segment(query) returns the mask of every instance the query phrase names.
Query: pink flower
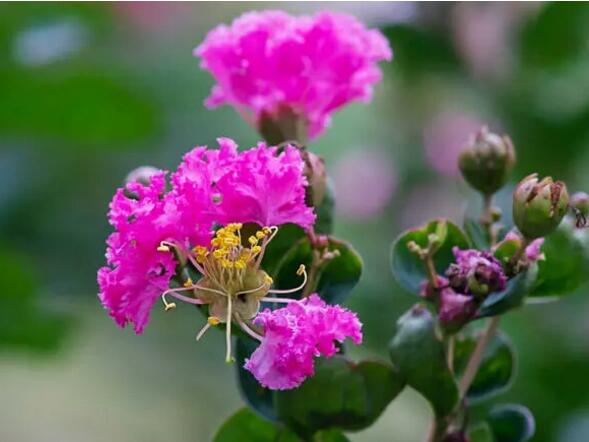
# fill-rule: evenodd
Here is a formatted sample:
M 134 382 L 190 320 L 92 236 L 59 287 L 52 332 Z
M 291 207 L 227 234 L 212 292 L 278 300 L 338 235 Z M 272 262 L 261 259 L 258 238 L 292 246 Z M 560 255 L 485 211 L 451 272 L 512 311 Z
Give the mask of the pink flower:
M 305 192 L 306 180 L 303 174 L 304 163 L 298 150 L 288 146 L 280 153 L 262 144 L 243 153 L 237 153 L 237 146 L 233 140 L 221 137 L 218 150 L 210 150 L 205 147 L 196 148 L 186 155 L 182 163 L 172 177 L 170 191 L 166 192 L 166 173 L 141 174 L 147 183 L 132 182 L 117 191 L 110 205 L 109 220 L 115 229 L 107 241 L 107 265 L 98 271 L 99 298 L 117 324 L 122 327 L 133 322 L 136 333 L 141 333 L 148 321 L 151 308 L 160 295 L 168 289 L 177 264 L 171 251 L 157 251 L 162 241 L 172 244 L 185 257 L 194 246 L 208 246 L 212 237 L 213 227 L 216 223 L 222 224 L 254 222 L 263 227 L 294 223 L 308 229 L 314 222 L 315 216 L 312 209 L 305 205 Z
M 152 176 L 148 187 L 133 181 L 117 191 L 110 205 L 109 220 L 116 230 L 107 240 L 107 265 L 98 271 L 98 281 L 100 289 L 99 298 L 117 324 L 123 328 L 128 322 L 133 323 L 136 334 L 141 332 L 148 321 L 151 308 L 163 290 L 167 288 L 176 266 L 172 254 L 157 252 L 160 241 L 179 238 L 178 214 L 174 203 L 165 197 L 165 173 L 161 172 Z M 202 237 L 203 233 L 193 228 L 193 239 Z
M 320 356 L 331 357 L 338 351 L 334 341 L 342 343 L 348 337 L 357 345 L 362 342 L 361 324 L 355 313 L 339 306 L 329 306 L 314 293 L 308 298 L 290 303 L 286 307 L 272 311 L 268 309 L 258 314 L 255 323 L 263 327 L 265 332 L 262 342 L 245 364 L 245 368 L 252 372 L 258 381 L 267 388 L 280 390 L 296 388 L 309 376 L 314 375 L 314 357 Z
M 325 12 L 310 16 L 294 17 L 279 11 L 249 12 L 236 19 L 230 26 L 219 25 L 206 36 L 205 41 L 194 50 L 194 55 L 201 58 L 201 67 L 209 71 L 217 82 L 205 103 L 209 108 L 229 103 L 242 113 L 249 113 L 256 124 L 263 111 L 274 115 L 284 105 L 306 119 L 310 136 L 314 137 L 321 133 L 329 123 L 331 114 L 353 100 L 367 101 L 371 99 L 373 85 L 381 79 L 381 72 L 377 65 L 378 61 L 392 59 L 392 53 L 386 39 L 377 30 L 368 30 L 352 16 Z

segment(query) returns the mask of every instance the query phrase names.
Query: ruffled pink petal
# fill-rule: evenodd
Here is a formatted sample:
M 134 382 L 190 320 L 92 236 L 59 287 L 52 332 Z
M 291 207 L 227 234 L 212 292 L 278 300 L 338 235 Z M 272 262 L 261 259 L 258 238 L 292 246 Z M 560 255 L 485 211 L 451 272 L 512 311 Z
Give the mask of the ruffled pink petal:
M 392 52 L 386 38 L 377 30 L 368 30 L 352 16 L 325 12 L 310 16 L 294 17 L 279 11 L 249 12 L 236 19 L 230 26 L 220 25 L 211 31 L 202 43 L 194 51 L 194 55 L 201 58 L 201 67 L 209 71 L 217 82 L 205 104 L 210 107 L 228 103 L 240 109 L 248 109 L 257 117 L 263 112 L 273 112 L 284 105 L 302 111 L 308 121 L 311 138 L 319 135 L 329 123 L 331 114 L 352 101 L 366 101 L 371 98 L 373 86 L 382 78 L 377 62 L 392 59 Z
M 207 235 L 206 231 L 199 230 L 198 224 L 188 226 L 181 223 L 181 214 L 172 197 L 166 193 L 165 173 L 162 172 L 151 177 L 149 185 L 145 186 L 136 182 L 130 183 L 117 191 L 110 205 L 109 219 L 115 230 L 107 240 L 107 265 L 98 271 L 99 299 L 117 324 L 122 327 L 131 322 L 136 333 L 141 333 L 149 319 L 149 312 L 161 293 L 167 289 L 175 270 L 175 262 L 171 252 L 157 252 L 160 241 L 172 240 L 185 245 L 202 241 Z
M 309 298 L 291 303 L 286 307 L 272 311 L 267 309 L 256 316 L 255 323 L 264 328 L 264 339 L 260 345 L 246 362 L 244 367 L 251 372 L 262 385 L 271 389 L 282 390 L 296 388 L 308 377 L 314 375 L 314 358 L 320 356 L 331 357 L 337 352 L 336 341 L 342 343 L 347 337 L 357 344 L 362 342 L 361 324 L 355 313 L 339 306 L 328 305 L 314 293 Z

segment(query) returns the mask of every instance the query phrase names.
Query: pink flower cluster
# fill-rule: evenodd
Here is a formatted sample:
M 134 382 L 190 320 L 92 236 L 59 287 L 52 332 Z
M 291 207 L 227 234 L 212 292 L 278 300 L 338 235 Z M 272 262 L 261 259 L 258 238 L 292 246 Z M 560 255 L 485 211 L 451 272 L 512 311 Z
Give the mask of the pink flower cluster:
M 166 192 L 166 172 L 161 172 L 152 176 L 148 186 L 133 181 L 117 191 L 110 205 L 109 220 L 115 231 L 107 240 L 107 265 L 98 270 L 99 298 L 117 324 L 123 328 L 128 322 L 133 324 L 136 333 L 141 333 L 148 321 L 151 308 L 162 292 L 167 289 L 175 271 L 176 264 L 171 253 L 159 253 L 156 248 L 163 241 L 172 241 L 188 250 L 196 245 L 209 245 L 214 223 L 256 223 L 262 226 L 295 223 L 306 229 L 313 225 L 315 217 L 312 209 L 305 205 L 305 192 L 306 180 L 303 174 L 304 163 L 298 150 L 289 146 L 279 153 L 275 147 L 268 147 L 262 143 L 246 152 L 238 153 L 236 144 L 230 139 L 220 138 L 218 150 L 210 150 L 205 147 L 198 147 L 186 154 L 181 165 L 171 178 L 171 189 Z
M 373 86 L 382 76 L 376 62 L 392 59 L 392 53 L 387 40 L 379 31 L 367 29 L 352 16 L 325 12 L 310 16 L 293 17 L 281 11 L 249 12 L 236 19 L 230 26 L 219 25 L 209 33 L 203 43 L 194 50 L 194 54 L 202 59 L 201 67 L 209 71 L 217 82 L 205 103 L 209 108 L 225 104 L 233 105 L 240 113 L 248 115 L 257 123 L 261 113 L 276 113 L 279 109 L 287 107 L 305 119 L 311 139 L 322 132 L 329 123 L 331 114 L 351 101 L 370 101 Z
M 305 378 L 314 374 L 314 358 L 322 355 L 328 357 L 333 356 L 337 351 L 334 341 L 341 342 L 348 338 L 358 345 L 362 342 L 361 324 L 355 313 L 338 306 L 329 306 L 314 293 L 307 299 L 290 303 L 284 308 L 272 311 L 267 309 L 256 316 L 255 323 L 264 327 L 265 337 L 261 344 L 246 362 L 245 368 L 252 372 L 258 381 L 264 386 L 271 389 L 290 389 L 299 386 Z

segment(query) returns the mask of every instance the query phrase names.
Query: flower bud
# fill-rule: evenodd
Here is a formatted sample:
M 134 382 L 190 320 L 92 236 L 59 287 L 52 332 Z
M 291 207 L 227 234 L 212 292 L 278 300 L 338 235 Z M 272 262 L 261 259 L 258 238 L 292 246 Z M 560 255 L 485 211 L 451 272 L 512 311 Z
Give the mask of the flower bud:
M 586 216 L 589 215 L 589 195 L 584 192 L 576 192 L 570 197 L 571 202 L 570 203 L 572 207 L 576 209 L 582 214 Z
M 513 219 L 520 232 L 528 239 L 534 239 L 548 235 L 559 225 L 567 210 L 569 202 L 569 198 L 566 186 L 563 182 L 559 181 L 554 182 L 550 176 L 539 181 L 538 174 L 532 174 L 521 181 L 513 192 Z
M 512 142 L 508 136 L 502 136 L 489 132 L 486 126 L 483 126 L 470 142 L 468 148 L 461 153 L 458 160 L 460 170 L 464 178 L 473 188 L 486 195 L 491 195 L 501 188 L 506 182 L 515 162 L 515 153 Z

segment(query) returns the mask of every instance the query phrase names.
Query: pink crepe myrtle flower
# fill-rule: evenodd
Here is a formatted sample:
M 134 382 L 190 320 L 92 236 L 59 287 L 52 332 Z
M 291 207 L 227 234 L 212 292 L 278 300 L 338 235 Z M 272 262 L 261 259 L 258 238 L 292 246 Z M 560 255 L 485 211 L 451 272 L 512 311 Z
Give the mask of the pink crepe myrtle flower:
M 194 55 L 200 57 L 202 68 L 210 72 L 217 82 L 204 104 L 208 107 L 216 107 L 225 104 L 231 104 L 256 127 L 262 114 L 276 115 L 281 109 L 287 108 L 305 121 L 310 138 L 317 137 L 329 124 L 331 114 L 352 101 L 370 101 L 373 85 L 379 81 L 382 74 L 376 62 L 392 59 L 392 53 L 386 38 L 377 30 L 368 30 L 351 15 L 324 12 L 309 16 L 294 17 L 280 11 L 248 12 L 235 20 L 230 26 L 220 25 L 208 33 L 205 39 L 194 51 Z
M 262 143 L 246 152 L 238 153 L 236 144 L 230 139 L 219 139 L 220 148 L 214 151 L 201 146 L 188 153 L 171 179 L 171 188 L 167 192 L 166 173 L 147 174 L 143 182 L 132 182 L 117 191 L 110 205 L 109 220 L 115 230 L 107 240 L 107 265 L 98 271 L 99 299 L 120 327 L 132 322 L 136 333 L 141 333 L 148 321 L 151 308 L 163 293 L 194 304 L 214 304 L 218 312 L 231 320 L 233 313 L 227 311 L 227 298 L 246 291 L 249 299 L 243 306 L 240 319 L 251 320 L 257 311 L 259 300 L 270 290 L 271 280 L 259 267 L 264 250 L 282 223 L 295 223 L 306 229 L 311 227 L 315 219 L 314 211 L 304 204 L 306 180 L 303 174 L 304 163 L 297 149 L 287 146 L 281 152 Z M 185 280 L 185 286 L 169 289 L 178 264 L 176 256 L 191 264 L 200 272 L 207 287 Z M 263 227 L 250 238 L 248 247 L 241 245 L 240 235 L 241 223 L 256 223 Z M 222 282 L 211 277 L 220 267 L 227 268 Z M 178 291 L 191 291 L 194 297 L 182 296 Z M 226 228 L 213 233 L 213 228 L 220 223 Z M 163 296 L 164 304 L 170 306 Z
M 246 361 L 245 368 L 251 372 L 262 385 L 268 388 L 278 390 L 297 388 L 307 377 L 314 375 L 314 358 L 320 356 L 330 357 L 337 353 L 336 341 L 341 343 L 348 337 L 356 344 L 362 343 L 361 324 L 355 313 L 339 306 L 327 305 L 316 293 L 302 300 L 289 302 L 286 307 L 272 311 L 267 309 L 257 315 L 254 324 L 264 327 L 264 335 L 259 346 Z

